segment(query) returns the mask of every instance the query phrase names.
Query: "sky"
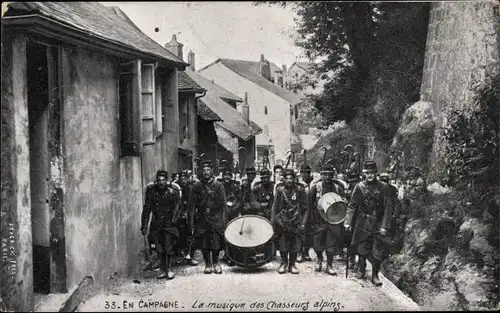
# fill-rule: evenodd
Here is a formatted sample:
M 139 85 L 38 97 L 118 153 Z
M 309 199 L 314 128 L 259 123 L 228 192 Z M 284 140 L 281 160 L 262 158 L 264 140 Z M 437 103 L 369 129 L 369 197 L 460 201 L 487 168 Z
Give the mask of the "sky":
M 183 55 L 186 62 L 190 49 L 195 53 L 196 71 L 219 58 L 228 58 L 252 61 L 259 61 L 261 53 L 270 61 L 280 66 L 284 64 L 289 67 L 295 60 L 306 61 L 301 49 L 295 46 L 292 38 L 294 31 L 295 24 L 294 20 L 295 14 L 290 8 L 266 5 L 254 6 L 252 2 L 102 2 L 103 6 L 119 6 L 143 32 L 162 45 L 171 40 L 173 34 L 177 34 L 177 40 L 184 45 Z M 155 32 L 155 27 L 159 27 L 159 32 Z

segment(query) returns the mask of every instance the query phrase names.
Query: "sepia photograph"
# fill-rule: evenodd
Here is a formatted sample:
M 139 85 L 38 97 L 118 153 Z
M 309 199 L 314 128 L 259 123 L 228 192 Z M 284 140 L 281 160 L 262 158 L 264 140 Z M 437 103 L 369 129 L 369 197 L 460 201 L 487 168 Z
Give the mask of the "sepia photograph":
M 0 312 L 86 312 L 413 311 L 499 311 L 500 301 L 500 0 L 470 1 L 289 1 L 1 2 L 1 231 Z

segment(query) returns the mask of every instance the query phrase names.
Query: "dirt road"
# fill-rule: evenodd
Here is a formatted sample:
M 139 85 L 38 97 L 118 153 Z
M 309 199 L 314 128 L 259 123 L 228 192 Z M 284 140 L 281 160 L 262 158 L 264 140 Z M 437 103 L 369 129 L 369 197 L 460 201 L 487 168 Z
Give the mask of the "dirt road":
M 390 282 L 382 277 L 384 285 L 380 287 L 374 287 L 369 280 L 362 281 L 350 274 L 349 279 L 345 279 L 345 271 L 342 261 L 333 262 L 339 276 L 329 276 L 324 273 L 314 273 L 314 262 L 298 263 L 299 275 L 277 273 L 278 262 L 273 262 L 255 270 L 249 270 L 236 267 L 223 266 L 223 274 L 203 275 L 203 264 L 196 267 L 181 266 L 176 268 L 177 277 L 173 280 L 156 280 L 153 272 L 145 273 L 140 277 L 131 278 L 117 282 L 81 305 L 78 311 L 240 311 L 354 311 L 358 310 L 371 311 L 394 311 L 398 310 L 411 311 L 419 310 L 419 306 L 403 294 Z

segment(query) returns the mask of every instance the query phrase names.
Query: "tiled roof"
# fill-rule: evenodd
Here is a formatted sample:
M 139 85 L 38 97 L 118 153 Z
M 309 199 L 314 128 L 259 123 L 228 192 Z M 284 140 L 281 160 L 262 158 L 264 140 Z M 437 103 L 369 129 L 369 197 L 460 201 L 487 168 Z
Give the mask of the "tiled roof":
M 167 60 L 184 66 L 188 65 L 145 34 L 127 17 L 125 13 L 118 8 L 114 7 L 107 7 L 97 2 L 13 2 L 8 4 L 9 9 L 4 16 L 21 16 L 35 14 L 42 16 L 83 32 L 90 37 L 110 42 L 118 46 L 125 46 L 140 52 L 148 54 L 155 58 Z
M 296 65 L 301 68 L 307 71 L 311 70 L 314 66 L 315 64 L 308 62 L 295 62 Z
M 207 121 L 212 121 L 216 122 L 218 121 L 222 121 L 222 119 L 213 111 L 200 99 L 198 99 L 197 102 L 197 111 L 198 115 L 204 120 Z
M 190 70 L 186 69 L 186 73 L 202 87 L 207 90 L 206 95 L 201 99 L 205 105 L 220 117 L 223 121 L 218 122 L 219 125 L 243 140 L 248 140 L 262 131 L 255 123 L 249 125 L 240 113 L 226 102 L 222 99 L 228 99 L 242 102 L 242 99 L 197 73 Z
M 191 78 L 189 76 L 185 71 L 178 71 L 178 89 L 181 90 L 191 90 L 195 92 L 202 92 L 205 90 Z
M 227 67 L 233 71 L 263 88 L 284 99 L 292 104 L 296 104 L 301 102 L 301 99 L 291 92 L 271 82 L 260 75 L 260 66 L 259 62 L 245 61 L 241 60 L 227 59 L 220 59 L 219 61 Z

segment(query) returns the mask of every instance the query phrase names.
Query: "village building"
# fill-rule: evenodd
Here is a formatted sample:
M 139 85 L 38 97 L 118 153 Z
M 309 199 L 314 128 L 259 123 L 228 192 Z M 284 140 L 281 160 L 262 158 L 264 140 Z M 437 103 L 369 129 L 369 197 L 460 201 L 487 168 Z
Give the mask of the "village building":
M 267 60 L 261 54 L 261 60 L 257 62 L 231 59 L 219 59 L 199 70 L 198 73 L 233 93 L 241 97 L 247 96 L 250 120 L 254 121 L 263 129 L 262 133 L 256 136 L 257 156 L 257 163 L 262 164 L 264 155 L 268 155 L 272 167 L 277 163 L 284 163 L 289 151 L 300 152 L 300 141 L 296 134 L 295 126 L 298 115 L 298 106 L 301 102 L 299 97 L 283 87 L 283 72 L 286 72 L 286 68 L 281 69 L 273 63 Z M 241 104 L 237 106 L 238 111 L 243 112 L 246 108 Z
M 96 2 L 12 2 L 2 18 L 2 228 L 1 232 L 3 253 L 1 278 L 2 284 L 1 296 L 7 306 L 17 311 L 33 311 L 35 295 L 51 293 L 71 293 L 83 279 L 90 278 L 97 285 L 105 283 L 111 276 L 131 274 L 136 268 L 139 253 L 143 245 L 139 228 L 145 185 L 154 180 L 158 168 L 173 172 L 193 164 L 197 151 L 198 101 L 205 91 L 193 82 L 178 81 L 178 75 L 188 64 L 147 36 L 118 8 L 104 6 Z M 202 120 L 212 123 L 219 118 L 200 109 Z
M 204 77 L 195 71 L 195 55 L 191 50 L 188 54 L 188 60 L 189 66 L 183 73 L 196 82 L 200 86 L 206 90 L 205 96 L 198 100 L 198 105 L 204 108 L 204 112 L 209 110 L 221 119 L 214 122 L 215 138 L 210 126 L 205 131 L 200 133 L 206 140 L 200 138 L 199 143 L 199 155 L 205 154 L 207 158 L 213 160 L 217 172 L 220 167 L 218 163 L 223 159 L 234 165 L 235 170 L 242 172 L 244 168 L 254 164 L 256 151 L 256 136 L 263 131 L 256 123 L 251 121 L 249 117 L 249 110 L 245 108 L 241 114 L 237 109 L 239 102 L 241 107 L 248 107 L 248 102 L 244 103 L 243 99 L 227 90 L 210 80 Z M 173 35 L 171 41 L 165 45 L 171 52 L 177 52 L 177 57 L 182 58 L 183 44 L 178 42 L 176 35 Z

